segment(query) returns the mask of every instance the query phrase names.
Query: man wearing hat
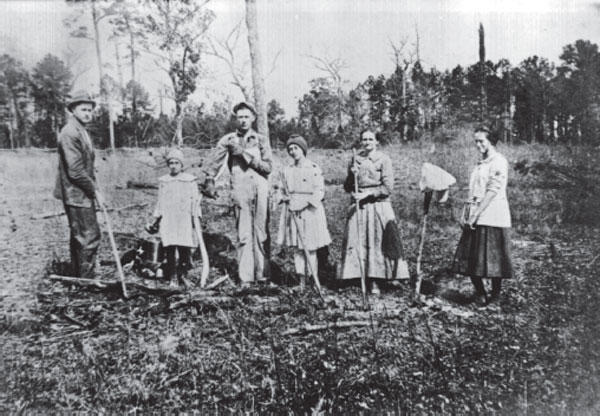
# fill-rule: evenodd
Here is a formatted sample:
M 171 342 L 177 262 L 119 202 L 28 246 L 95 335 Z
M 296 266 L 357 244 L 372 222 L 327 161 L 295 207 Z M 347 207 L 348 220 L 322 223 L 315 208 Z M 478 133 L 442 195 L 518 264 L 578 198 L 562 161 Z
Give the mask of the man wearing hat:
M 243 286 L 258 281 L 263 281 L 270 275 L 267 255 L 268 233 L 268 206 L 269 190 L 268 177 L 272 169 L 272 151 L 268 137 L 262 136 L 252 129 L 252 124 L 256 118 L 256 111 L 249 103 L 241 102 L 232 109 L 238 124 L 237 131 L 227 134 L 219 140 L 206 173 L 203 194 L 215 199 L 215 176 L 226 163 L 231 175 L 232 196 L 234 203 L 237 230 L 238 270 Z
M 92 141 L 85 127 L 92 119 L 92 113 L 97 103 L 84 91 L 77 91 L 67 105 L 67 109 L 70 115 L 58 138 L 58 147 L 59 163 L 54 196 L 63 201 L 69 224 L 70 234 L 70 247 L 72 272 L 83 278 L 94 278 L 95 261 L 101 235 L 96 216 L 96 203 L 101 206 L 105 203 L 97 187 L 94 171 L 94 151 Z

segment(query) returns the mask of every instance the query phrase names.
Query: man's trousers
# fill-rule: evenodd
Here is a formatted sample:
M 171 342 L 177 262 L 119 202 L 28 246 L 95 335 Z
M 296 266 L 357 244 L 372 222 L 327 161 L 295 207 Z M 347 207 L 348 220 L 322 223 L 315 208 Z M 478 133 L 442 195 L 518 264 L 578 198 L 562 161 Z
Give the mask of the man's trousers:
M 77 207 L 65 205 L 65 209 L 69 224 L 70 232 L 70 247 L 72 272 L 80 277 L 90 279 L 94 278 L 94 271 L 97 251 L 100 243 L 101 234 L 98 223 L 94 204 L 89 208 Z

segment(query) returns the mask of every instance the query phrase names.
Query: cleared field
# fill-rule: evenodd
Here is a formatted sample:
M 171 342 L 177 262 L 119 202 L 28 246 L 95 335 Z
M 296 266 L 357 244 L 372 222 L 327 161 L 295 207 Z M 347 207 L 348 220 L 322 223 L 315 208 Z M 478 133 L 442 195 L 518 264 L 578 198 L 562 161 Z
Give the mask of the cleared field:
M 596 277 L 600 259 L 590 265 L 600 250 L 600 226 L 598 149 L 531 146 L 498 147 L 511 163 L 509 194 L 514 223 L 513 242 L 518 279 L 506 283 L 499 308 L 478 310 L 468 303 L 471 282 L 447 273 L 460 233 L 456 220 L 471 166 L 476 162 L 477 153 L 463 131 L 456 131 L 452 142 L 397 145 L 383 149 L 391 155 L 397 177 L 393 201 L 413 274 L 421 222 L 422 198 L 417 186 L 422 162 L 430 161 L 453 173 L 459 181 L 447 205 L 433 207 L 424 256 L 425 288 L 429 294 L 427 305 L 413 306 L 411 284 L 388 288 L 379 299 L 372 299 L 372 314 L 361 312 L 360 287 L 326 288 L 327 305 L 321 304 L 313 291 L 300 292 L 288 286 L 240 291 L 229 285 L 210 296 L 221 301 L 210 301 L 197 294 L 162 297 L 139 293 L 125 302 L 117 293 L 69 288 L 45 279 L 48 271 L 68 257 L 68 230 L 65 216 L 33 221 L 31 216 L 61 211 L 61 204 L 52 198 L 57 154 L 39 151 L 0 152 L 0 234 L 0 330 L 2 337 L 0 372 L 6 375 L 0 383 L 0 410 L 59 411 L 78 410 L 103 412 L 199 410 L 203 411 L 310 412 L 397 411 L 415 413 L 597 414 L 600 410 L 599 365 L 600 313 L 595 305 L 600 286 Z M 167 170 L 160 164 L 160 149 L 97 153 L 98 179 L 110 206 L 149 205 L 110 214 L 122 251 L 132 245 L 128 236 L 144 237 L 143 227 L 153 210 L 156 189 L 127 189 L 127 181 L 153 182 Z M 315 149 L 308 157 L 322 167 L 327 184 L 325 207 L 333 240 L 329 260 L 338 261 L 348 200 L 341 186 L 350 152 Z M 227 176 L 220 180 L 221 199 L 204 203 L 204 231 L 214 236 L 233 236 L 234 225 L 228 209 Z M 100 275 L 116 277 L 107 237 L 103 238 L 100 254 Z M 272 258 L 282 277 L 292 270 L 289 254 L 274 246 Z M 186 150 L 189 171 L 201 175 L 204 152 Z M 349 328 L 335 328 L 335 322 L 366 322 Z M 330 326 L 322 331 L 305 332 L 307 324 Z M 270 234 L 276 234 L 278 210 L 274 207 Z M 285 152 L 278 150 L 276 167 L 287 162 Z M 210 279 L 221 277 L 224 268 L 214 268 Z M 222 258 L 233 260 L 231 249 Z

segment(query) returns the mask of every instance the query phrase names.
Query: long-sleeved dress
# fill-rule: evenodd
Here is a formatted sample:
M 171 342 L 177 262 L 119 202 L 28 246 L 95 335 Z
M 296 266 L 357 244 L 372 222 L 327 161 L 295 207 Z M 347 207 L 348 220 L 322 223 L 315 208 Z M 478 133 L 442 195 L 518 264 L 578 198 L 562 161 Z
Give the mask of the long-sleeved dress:
M 295 214 L 307 249 L 313 251 L 330 244 L 331 240 L 327 226 L 327 222 L 322 202 L 325 192 L 325 187 L 321 169 L 308 159 L 304 159 L 300 166 L 291 165 L 284 168 L 283 172 L 291 201 L 296 199 L 308 202 L 309 206 Z M 281 212 L 277 244 L 295 247 L 302 249 L 302 243 L 299 238 L 293 217 L 294 213 L 289 210 L 289 204 L 284 204 Z
M 157 204 L 153 216 L 161 218 L 160 227 L 160 235 L 162 243 L 164 247 L 174 246 L 195 247 L 197 244 L 193 229 L 193 220 L 192 215 L 197 215 L 197 202 L 199 197 L 199 193 L 195 176 L 187 173 L 181 173 L 175 176 L 167 174 L 159 178 L 159 187 Z
M 372 195 L 361 201 L 359 210 L 360 236 L 360 242 L 358 238 L 358 230 L 356 206 L 353 202 L 349 210 L 343 245 L 341 265 L 338 278 L 343 279 L 361 278 L 360 262 L 362 262 L 366 278 L 391 279 L 408 279 L 409 275 L 407 264 L 404 255 L 394 212 L 390 200 L 390 196 L 394 187 L 394 179 L 392 163 L 388 156 L 378 151 L 372 151 L 369 155 L 359 154 L 356 159 L 359 167 L 358 180 L 359 191 L 369 191 Z M 344 189 L 348 192 L 354 192 L 354 175 L 351 170 L 352 164 L 348 168 L 348 175 L 344 184 Z

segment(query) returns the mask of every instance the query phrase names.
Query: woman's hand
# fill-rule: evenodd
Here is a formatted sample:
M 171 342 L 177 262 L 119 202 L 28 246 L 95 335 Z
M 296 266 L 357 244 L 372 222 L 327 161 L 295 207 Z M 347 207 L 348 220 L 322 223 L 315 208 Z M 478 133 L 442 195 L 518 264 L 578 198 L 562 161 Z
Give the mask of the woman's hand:
M 358 202 L 370 196 L 371 194 L 370 192 L 364 191 L 359 191 L 358 193 L 354 192 L 351 194 L 353 202 Z
M 144 227 L 146 231 L 150 234 L 157 234 L 160 228 L 160 223 L 161 217 L 155 217 L 153 222 L 150 222 Z
M 467 225 L 472 229 L 475 229 L 475 225 L 477 222 L 480 212 L 472 212 L 466 224 Z
M 301 211 L 309 206 L 308 202 L 302 200 L 296 199 L 291 199 L 289 203 L 289 209 L 292 211 L 296 212 Z

